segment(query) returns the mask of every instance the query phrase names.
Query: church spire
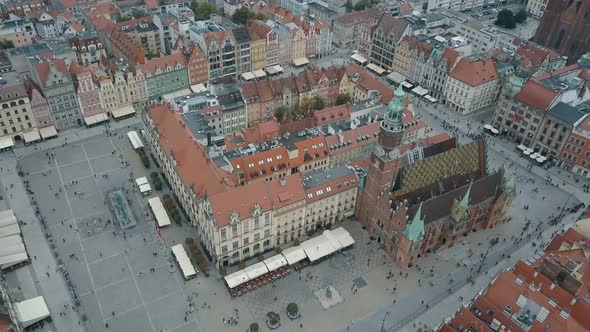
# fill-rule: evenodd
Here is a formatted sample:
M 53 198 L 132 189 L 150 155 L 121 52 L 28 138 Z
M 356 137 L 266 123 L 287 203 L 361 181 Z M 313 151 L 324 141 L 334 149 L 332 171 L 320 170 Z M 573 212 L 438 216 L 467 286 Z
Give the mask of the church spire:
M 403 99 L 404 93 L 401 85 L 394 91 L 394 96 L 388 105 L 388 108 L 383 121 L 381 122 L 380 131 L 380 142 L 383 148 L 390 150 L 400 145 L 404 130 L 403 125 L 403 112 L 404 108 Z
M 421 202 L 417 211 L 412 220 L 406 227 L 403 232 L 403 233 L 410 241 L 414 242 L 418 242 L 423 240 L 424 234 L 424 220 L 421 216 L 422 202 Z
M 465 194 L 459 204 L 459 206 L 465 209 L 466 209 L 470 206 L 468 205 L 469 203 L 470 193 L 473 182 L 470 182 L 467 192 Z

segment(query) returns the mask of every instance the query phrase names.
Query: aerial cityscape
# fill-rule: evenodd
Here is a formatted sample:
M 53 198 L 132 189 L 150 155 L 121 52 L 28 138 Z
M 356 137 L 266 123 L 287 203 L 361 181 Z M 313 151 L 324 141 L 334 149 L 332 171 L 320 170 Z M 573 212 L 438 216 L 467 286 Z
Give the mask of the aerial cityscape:
M 590 331 L 590 0 L 408 0 L 0 0 L 0 332 L 224 332 L 300 331 L 323 332 L 485 332 Z

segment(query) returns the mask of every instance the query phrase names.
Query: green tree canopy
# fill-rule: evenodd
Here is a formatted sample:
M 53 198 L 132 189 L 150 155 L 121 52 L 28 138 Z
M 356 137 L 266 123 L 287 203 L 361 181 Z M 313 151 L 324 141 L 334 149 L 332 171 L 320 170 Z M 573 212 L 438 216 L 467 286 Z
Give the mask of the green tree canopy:
M 347 13 L 351 13 L 353 11 L 354 7 L 352 1 L 353 0 L 347 0 L 345 4 L 345 8 Z
M 135 9 L 132 14 L 133 18 L 140 18 L 149 16 L 151 15 L 147 12 L 141 9 Z
M 521 9 L 514 15 L 514 19 L 516 23 L 523 23 L 526 21 L 528 14 L 527 16 L 527 12 L 523 9 Z
M 195 16 L 195 20 L 199 21 L 200 20 L 208 20 L 212 14 L 218 14 L 218 12 L 215 4 L 210 2 L 207 2 L 197 3 L 196 0 L 193 0 L 190 7 L 192 11 L 193 11 Z
M 262 14 L 256 13 L 252 11 L 246 7 L 241 7 L 235 11 L 231 18 L 233 22 L 239 24 L 243 25 L 247 25 L 247 21 L 255 19 L 262 20 L 266 17 Z
M 337 96 L 336 101 L 336 105 L 340 105 L 345 104 L 351 101 L 350 95 L 346 93 L 345 93 Z
M 494 24 L 501 27 L 509 29 L 514 29 L 516 26 L 516 22 L 512 11 L 506 9 L 502 9 L 498 14 L 497 19 Z
M 12 41 L 8 40 L 0 40 L 0 49 L 9 49 L 14 48 L 14 43 Z
M 321 96 L 315 96 L 313 100 L 312 107 L 315 110 L 321 110 L 325 108 L 325 103 Z

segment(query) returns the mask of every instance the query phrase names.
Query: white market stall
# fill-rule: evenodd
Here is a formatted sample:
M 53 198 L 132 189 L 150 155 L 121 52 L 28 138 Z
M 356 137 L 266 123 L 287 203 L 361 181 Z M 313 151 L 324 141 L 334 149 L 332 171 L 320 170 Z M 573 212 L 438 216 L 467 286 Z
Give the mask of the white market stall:
M 421 97 L 426 95 L 427 93 L 428 95 L 428 90 L 420 86 L 417 86 L 410 91 L 416 95 Z
M 185 280 L 188 280 L 195 276 L 196 276 L 196 272 L 182 244 L 179 244 L 172 247 L 170 247 L 183 273 Z
M 371 63 L 372 64 L 367 65 L 367 68 L 372 71 L 376 73 L 378 75 L 383 75 L 386 71 L 386 70 L 375 64 Z
M 298 67 L 309 64 L 309 60 L 305 57 L 299 57 L 301 58 L 296 58 L 292 60 L 293 63 L 295 67 Z
M 325 230 L 322 234 L 326 237 L 335 250 L 339 250 L 343 248 L 342 244 L 339 242 L 335 235 L 332 234 L 332 231 L 328 230 Z
M 351 58 L 360 65 L 365 65 L 368 61 L 364 56 L 358 53 L 353 53 L 355 54 L 351 55 Z
M 154 197 L 149 199 L 148 198 L 148 203 L 155 217 L 157 223 L 160 228 L 171 225 L 170 219 L 159 197 Z
M 300 246 L 303 248 L 307 256 L 311 262 L 313 262 L 321 258 L 331 254 L 336 251 L 328 238 L 322 234 L 306 241 L 302 242 Z
M 266 266 L 268 269 L 268 271 L 273 271 L 279 269 L 279 268 L 287 265 L 287 262 L 285 258 L 282 254 L 279 254 L 268 258 L 263 261 Z
M 0 151 L 8 150 L 13 148 L 14 146 L 14 141 L 12 138 L 12 137 L 7 136 L 5 137 L 0 137 Z
M 241 76 L 243 80 L 248 81 L 252 80 L 257 77 L 251 72 L 244 72 L 246 73 L 242 73 Z
M 117 119 L 134 114 L 135 114 L 135 110 L 133 106 L 132 105 L 128 105 L 111 111 L 111 116 L 112 114 L 113 118 Z
M 234 288 L 250 280 L 248 276 L 244 271 L 245 270 L 240 270 L 224 277 L 225 280 L 229 288 Z
M 129 131 L 127 134 L 128 137 L 134 149 L 136 150 L 144 147 L 144 145 L 141 139 L 136 131 Z
M 198 84 L 190 86 L 190 90 L 194 93 L 198 93 L 207 91 L 207 87 L 202 83 L 198 83 Z
M 432 103 L 436 103 L 438 100 L 435 98 L 427 94 L 427 95 L 424 96 L 423 98 L 424 98 L 430 102 Z
M 289 265 L 292 265 L 300 261 L 304 260 L 307 256 L 303 248 L 299 246 L 294 246 L 284 249 L 283 248 L 282 254 L 285 258 Z
M 14 310 L 17 318 L 22 325 L 25 328 L 44 319 L 49 317 L 50 315 L 48 308 L 43 296 L 32 298 L 21 302 L 17 302 L 13 304 Z
M 145 196 L 150 195 L 151 193 L 151 187 L 146 177 L 142 177 L 135 179 L 136 184 L 139 188 L 140 192 Z
M 266 74 L 264 70 L 260 69 L 257 70 L 253 72 L 253 73 L 256 78 L 261 78 L 266 76 Z
M 33 129 L 33 130 L 23 133 L 23 140 L 25 144 L 28 144 L 41 140 L 41 137 L 38 129 Z
M 89 126 L 106 121 L 108 121 L 108 117 L 106 113 L 100 113 L 98 114 L 93 115 L 85 117 L 84 116 L 84 121 L 87 126 Z
M 265 274 L 269 272 L 269 271 L 266 265 L 262 262 L 257 263 L 247 267 L 243 270 L 247 275 L 250 280 L 252 280 Z
M 26 261 L 29 259 L 21 233 L 20 226 L 14 213 L 13 210 L 7 210 L 0 212 L 0 269 L 5 269 Z
M 342 247 L 342 248 L 346 248 L 354 244 L 355 242 L 354 240 L 348 231 L 342 227 L 340 227 L 331 231 L 331 234 L 341 243 Z

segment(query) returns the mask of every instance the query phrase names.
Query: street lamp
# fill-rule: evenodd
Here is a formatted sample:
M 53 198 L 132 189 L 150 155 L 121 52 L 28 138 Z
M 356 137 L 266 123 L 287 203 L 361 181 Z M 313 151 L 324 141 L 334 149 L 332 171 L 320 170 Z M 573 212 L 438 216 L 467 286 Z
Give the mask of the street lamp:
M 390 314 L 390 313 L 388 310 L 385 314 L 383 319 L 382 322 L 381 330 L 379 331 L 384 332 L 384 325 L 385 321 Z

